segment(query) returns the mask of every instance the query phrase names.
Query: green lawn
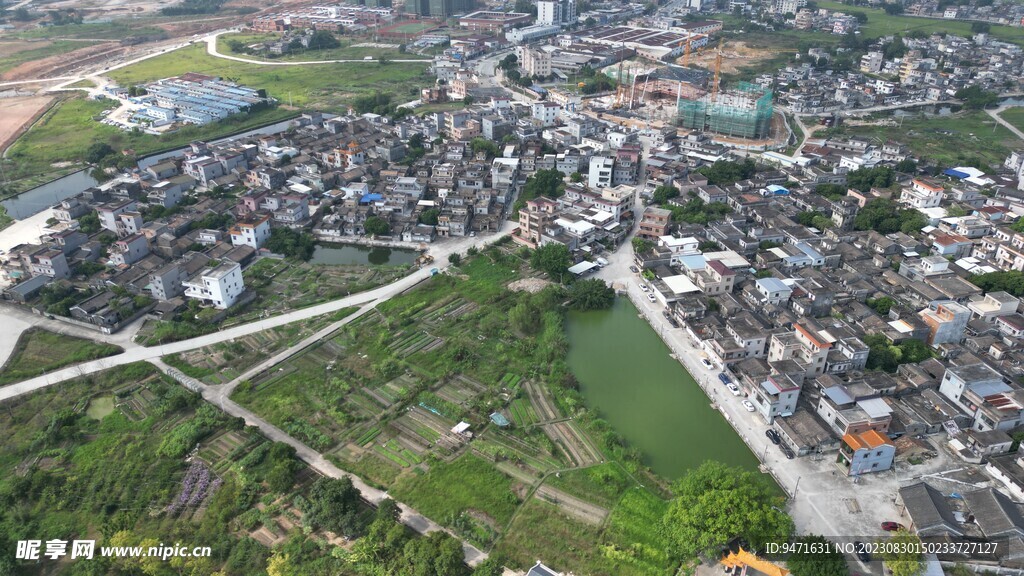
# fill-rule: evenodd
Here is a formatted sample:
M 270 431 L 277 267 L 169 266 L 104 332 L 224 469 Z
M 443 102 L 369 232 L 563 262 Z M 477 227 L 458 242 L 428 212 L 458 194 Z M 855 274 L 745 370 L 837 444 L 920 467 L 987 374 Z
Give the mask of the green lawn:
M 83 165 L 82 159 L 88 147 L 94 142 L 105 141 L 116 149 L 132 148 L 139 156 L 158 151 L 187 145 L 191 140 L 218 138 L 297 115 L 297 111 L 276 108 L 230 118 L 220 122 L 200 127 L 187 127 L 170 134 L 157 136 L 140 133 L 128 133 L 101 123 L 97 120 L 99 113 L 114 106 L 113 101 L 92 101 L 78 95 L 59 103 L 45 113 L 35 125 L 12 145 L 4 162 L 4 170 L 11 183 L 11 190 L 23 190 L 38 184 L 40 180 L 53 178 Z M 60 168 L 52 164 L 69 163 Z
M 970 38 L 973 34 L 970 21 L 941 19 L 887 14 L 884 10 L 862 6 L 850 6 L 831 0 L 821 0 L 816 2 L 818 7 L 841 12 L 864 12 L 868 17 L 868 22 L 859 29 L 869 39 L 917 30 L 929 33 L 942 32 Z M 991 25 L 990 34 L 997 39 L 1024 45 L 1024 28 L 999 25 Z
M 70 41 L 58 40 L 48 44 L 39 43 L 38 46 L 25 50 L 18 51 L 10 54 L 4 54 L 0 51 L 0 73 L 3 73 L 16 67 L 26 62 L 34 61 L 94 45 L 92 42 Z
M 500 527 L 506 526 L 519 503 L 511 489 L 511 479 L 498 471 L 488 463 L 473 455 L 465 455 L 451 463 L 439 462 L 431 464 L 429 472 L 421 475 L 415 474 L 404 476 L 392 487 L 391 492 L 398 500 L 408 504 L 432 519 L 443 523 L 467 510 L 474 510 L 486 514 Z
M 909 146 L 913 154 L 938 162 L 941 166 L 946 167 L 964 164 L 975 158 L 990 166 L 999 166 L 1011 149 L 1020 147 L 1024 143 L 1011 132 L 997 123 L 983 111 L 966 111 L 949 116 L 933 117 L 915 117 L 905 119 L 900 128 L 898 120 L 895 126 L 846 126 L 840 129 L 845 134 L 871 137 L 883 142 L 887 139 L 897 140 Z
M 430 81 L 426 75 L 426 63 L 358 63 L 316 64 L 292 66 L 272 66 L 240 62 L 209 56 L 205 50 L 205 44 L 189 46 L 112 72 L 108 75 L 123 86 L 139 84 L 188 72 L 194 72 L 230 78 L 250 87 L 266 89 L 269 95 L 296 106 L 334 108 L 348 105 L 354 96 L 376 91 L 395 94 L 396 100 L 401 101 L 407 96 L 418 94 L 418 87 Z
M 1000 117 L 1001 117 L 1019 130 L 1024 131 L 1024 107 L 1016 107 L 1012 108 L 1009 108 L 1000 113 Z
M 58 26 L 40 27 L 11 34 L 9 37 L 27 39 L 55 38 L 118 40 L 133 36 L 139 36 L 166 35 L 165 31 L 152 25 L 155 21 L 139 19 L 119 19 L 115 22 L 80 24 L 73 24 Z
M 240 41 L 246 45 L 279 39 L 280 35 L 272 33 L 255 34 L 227 34 L 218 37 L 218 51 L 223 54 L 228 54 L 253 59 L 261 59 L 274 62 L 299 62 L 325 60 L 361 59 L 367 56 L 371 56 L 375 59 L 381 58 L 400 59 L 415 59 L 420 57 L 414 54 L 404 54 L 395 49 L 387 49 L 368 47 L 356 47 L 352 45 L 373 41 L 363 37 L 355 39 L 345 37 L 340 39 L 342 46 L 335 49 L 315 50 L 283 55 L 275 58 L 262 58 L 257 55 L 236 54 L 229 49 L 228 42 L 232 40 Z M 429 59 L 424 57 L 424 65 L 429 64 Z
M 123 349 L 117 346 L 32 328 L 23 333 L 10 357 L 0 370 L 0 384 L 7 384 L 37 376 L 68 365 L 122 353 Z
M 541 558 L 545 564 L 558 571 L 571 571 L 577 574 L 626 576 L 645 573 L 626 570 L 620 571 L 613 561 L 605 557 L 601 546 L 597 545 L 600 539 L 600 528 L 574 520 L 561 513 L 557 506 L 533 498 L 524 505 L 509 528 L 508 532 L 498 543 L 494 551 L 509 567 L 526 570 Z

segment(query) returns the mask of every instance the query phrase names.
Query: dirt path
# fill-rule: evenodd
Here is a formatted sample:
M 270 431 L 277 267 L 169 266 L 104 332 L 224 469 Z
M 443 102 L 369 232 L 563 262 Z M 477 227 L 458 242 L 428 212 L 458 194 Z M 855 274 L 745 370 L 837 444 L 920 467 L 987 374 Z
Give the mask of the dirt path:
M 597 526 L 601 525 L 609 514 L 609 510 L 575 497 L 555 488 L 543 484 L 535 493 L 536 498 L 554 504 L 570 516 L 583 522 Z

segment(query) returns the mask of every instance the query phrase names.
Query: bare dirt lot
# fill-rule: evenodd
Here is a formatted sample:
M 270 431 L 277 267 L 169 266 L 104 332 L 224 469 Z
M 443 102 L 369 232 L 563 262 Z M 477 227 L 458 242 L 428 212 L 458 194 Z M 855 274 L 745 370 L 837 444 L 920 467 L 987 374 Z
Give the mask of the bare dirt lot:
M 0 80 L 6 80 L 10 81 L 58 76 L 82 66 L 102 61 L 124 52 L 125 48 L 114 42 L 107 42 L 89 46 L 69 52 L 23 63 L 0 75 Z M 38 47 L 38 43 L 32 43 L 31 47 Z
M 740 67 L 748 67 L 761 60 L 770 59 L 778 53 L 776 50 L 760 48 L 751 48 L 741 41 L 729 41 L 722 52 L 722 74 L 732 74 L 738 72 Z M 711 70 L 714 65 L 717 53 L 716 49 L 708 46 L 697 54 L 690 54 L 690 65 Z M 683 57 L 677 58 L 677 63 L 682 64 Z
M 4 150 L 14 141 L 39 113 L 46 109 L 52 99 L 51 97 L 34 97 L 21 97 L 0 99 L 0 151 Z

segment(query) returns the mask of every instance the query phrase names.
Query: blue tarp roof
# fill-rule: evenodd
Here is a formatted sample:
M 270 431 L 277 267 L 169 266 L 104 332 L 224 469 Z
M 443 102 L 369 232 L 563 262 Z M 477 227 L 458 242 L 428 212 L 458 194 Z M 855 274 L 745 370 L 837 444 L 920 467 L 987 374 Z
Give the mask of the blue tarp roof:
M 372 194 L 367 194 L 361 197 L 360 203 L 368 203 L 381 200 L 384 198 L 381 194 L 371 193 Z
M 786 188 L 782 186 L 778 185 L 767 185 L 767 190 L 777 195 L 787 195 L 790 191 Z
M 502 414 L 498 412 L 494 412 L 490 416 L 491 421 L 500 427 L 505 427 L 510 424 L 507 418 Z
M 960 171 L 951 168 L 944 171 L 943 174 L 963 179 L 970 177 L 971 175 L 967 173 Z

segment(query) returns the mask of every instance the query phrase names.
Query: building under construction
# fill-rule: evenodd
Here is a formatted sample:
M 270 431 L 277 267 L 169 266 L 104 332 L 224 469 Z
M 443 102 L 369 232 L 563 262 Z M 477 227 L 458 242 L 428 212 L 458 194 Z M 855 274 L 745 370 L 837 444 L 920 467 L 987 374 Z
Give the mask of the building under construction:
M 771 91 L 750 83 L 741 82 L 738 89 L 718 92 L 714 85 L 710 94 L 700 99 L 681 100 L 679 104 L 679 113 L 681 125 L 690 129 L 711 132 L 725 136 L 752 139 L 762 139 L 770 136 L 773 111 L 773 95 Z

